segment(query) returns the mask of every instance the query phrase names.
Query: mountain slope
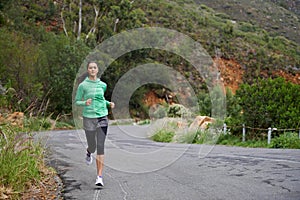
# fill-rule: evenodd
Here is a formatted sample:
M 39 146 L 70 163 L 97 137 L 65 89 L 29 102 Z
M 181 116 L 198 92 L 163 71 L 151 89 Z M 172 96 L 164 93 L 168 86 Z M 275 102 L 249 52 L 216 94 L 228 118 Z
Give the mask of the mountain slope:
M 200 4 L 204 4 L 214 9 L 218 12 L 223 12 L 230 16 L 231 19 L 239 21 L 246 21 L 251 23 L 256 24 L 265 29 L 271 32 L 275 35 L 277 34 L 282 35 L 289 39 L 294 41 L 300 44 L 300 1 L 282 0 L 242 0 L 238 1 L 234 0 L 195 0 L 196 3 Z
M 176 30 L 191 37 L 202 45 L 218 65 L 225 85 L 234 90 L 238 88 L 240 83 L 253 83 L 259 78 L 283 76 L 290 81 L 300 84 L 300 46 L 297 42 L 299 32 L 290 29 L 296 25 L 296 30 L 299 23 L 296 6 L 286 9 L 279 1 L 245 0 L 236 1 L 228 0 L 144 0 L 137 1 L 121 0 L 99 1 L 95 0 L 83 1 L 81 14 L 79 14 L 79 0 L 58 0 L 54 1 L 38 0 L 15 1 L 0 2 L 0 20 L 1 42 L 0 71 L 6 72 L 13 69 L 21 69 L 15 71 L 21 75 L 17 77 L 12 74 L 5 75 L 0 72 L 0 80 L 4 85 L 11 81 L 11 87 L 16 88 L 18 94 L 24 94 L 19 91 L 37 91 L 28 80 L 32 81 L 31 77 L 35 77 L 36 84 L 46 95 L 51 87 L 56 91 L 61 91 L 61 85 L 69 84 L 74 77 L 87 51 L 92 50 L 106 39 L 126 30 L 143 27 L 162 27 Z M 138 64 L 154 62 L 165 64 L 180 72 L 188 79 L 205 91 L 205 85 L 201 76 L 186 60 L 169 52 L 152 49 L 151 50 L 135 51 L 123 56 L 111 65 L 103 77 L 110 87 L 108 91 L 108 96 L 112 94 L 112 89 L 121 76 Z M 58 103 L 51 108 L 59 110 L 66 109 L 68 114 L 70 108 L 64 105 L 71 105 L 71 101 L 65 102 L 56 99 L 67 99 L 71 96 L 70 91 L 51 95 L 52 104 Z M 19 62 L 9 62 L 18 59 L 17 50 L 24 49 L 27 58 L 31 58 L 36 60 L 20 59 L 29 63 Z M 73 71 L 65 81 L 61 76 L 69 71 L 71 65 Z M 80 15 L 82 15 L 82 29 L 79 35 L 78 24 Z M 289 38 L 294 37 L 294 42 L 279 34 L 288 34 Z M 44 79 L 38 78 L 42 68 Z M 27 84 L 19 84 L 22 77 Z M 19 38 L 15 45 L 10 45 Z M 267 27 L 273 32 L 267 32 Z M 8 71 L 7 66 L 11 66 Z M 24 107 L 28 107 L 26 102 Z

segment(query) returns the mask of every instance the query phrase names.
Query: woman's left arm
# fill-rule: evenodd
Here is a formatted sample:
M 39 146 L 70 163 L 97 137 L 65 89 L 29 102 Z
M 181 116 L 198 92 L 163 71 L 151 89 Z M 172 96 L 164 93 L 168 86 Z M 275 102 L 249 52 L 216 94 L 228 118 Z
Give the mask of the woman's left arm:
M 114 102 L 112 102 L 106 101 L 106 103 L 107 107 L 114 108 L 115 106 Z

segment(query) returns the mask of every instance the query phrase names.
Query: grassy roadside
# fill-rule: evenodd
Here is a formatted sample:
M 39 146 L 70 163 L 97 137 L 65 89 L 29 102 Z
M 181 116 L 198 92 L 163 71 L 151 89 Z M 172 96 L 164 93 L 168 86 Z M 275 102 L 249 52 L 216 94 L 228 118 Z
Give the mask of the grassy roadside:
M 204 144 L 213 144 L 220 145 L 235 146 L 257 148 L 272 148 L 295 149 L 300 149 L 300 140 L 297 132 L 286 132 L 277 136 L 273 137 L 270 144 L 267 143 L 267 138 L 263 137 L 254 139 L 249 139 L 245 141 L 242 141 L 242 135 L 235 135 L 230 133 L 230 132 L 225 135 L 223 134 L 222 130 L 216 131 L 217 130 L 211 131 L 209 129 L 200 131 L 187 133 L 183 134 L 178 137 L 175 130 L 177 129 L 174 124 L 172 128 L 168 127 L 157 130 L 152 136 L 151 139 L 157 142 L 177 142 L 181 143 Z
M 8 123 L 0 124 L 0 199 L 59 199 L 58 195 L 60 191 L 57 191 L 61 185 L 61 183 L 54 169 L 47 166 L 44 161 L 45 155 L 45 150 L 43 146 L 37 142 L 33 140 L 33 136 L 30 131 L 43 130 L 49 128 L 46 119 L 29 118 L 25 123 L 24 127 L 14 126 Z M 30 129 L 34 127 L 36 130 Z

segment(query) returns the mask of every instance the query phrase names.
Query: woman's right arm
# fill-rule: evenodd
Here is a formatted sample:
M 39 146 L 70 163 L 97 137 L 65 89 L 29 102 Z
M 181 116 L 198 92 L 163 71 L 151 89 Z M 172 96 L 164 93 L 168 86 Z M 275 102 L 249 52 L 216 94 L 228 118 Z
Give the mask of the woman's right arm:
M 82 85 L 79 85 L 77 89 L 76 95 L 75 98 L 75 104 L 79 106 L 84 106 L 86 105 L 86 101 L 84 100 L 83 99 L 83 94 L 84 94 Z

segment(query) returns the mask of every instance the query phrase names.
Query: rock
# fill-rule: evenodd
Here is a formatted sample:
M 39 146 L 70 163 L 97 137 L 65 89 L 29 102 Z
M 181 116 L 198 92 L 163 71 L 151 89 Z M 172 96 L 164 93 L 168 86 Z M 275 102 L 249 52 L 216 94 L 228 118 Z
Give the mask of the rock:
M 216 120 L 212 118 L 207 116 L 197 116 L 189 127 L 189 130 L 192 131 L 198 131 L 196 130 L 201 129 L 203 130 L 207 128 L 209 124 L 214 122 Z
M 11 114 L 8 114 L 5 118 L 1 113 L 0 116 L 0 124 L 7 123 L 12 124 L 10 125 L 16 126 L 23 127 L 24 113 L 22 112 L 15 112 Z

